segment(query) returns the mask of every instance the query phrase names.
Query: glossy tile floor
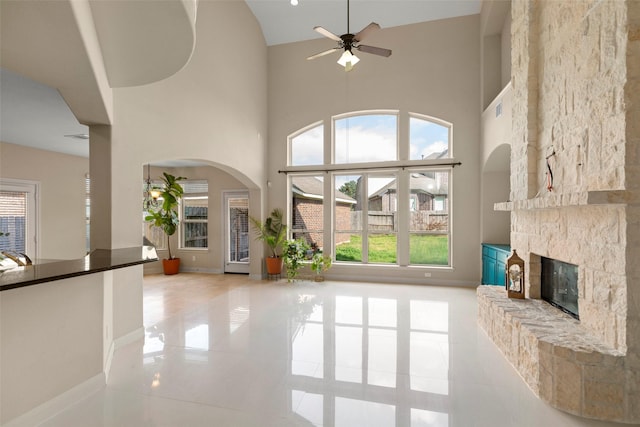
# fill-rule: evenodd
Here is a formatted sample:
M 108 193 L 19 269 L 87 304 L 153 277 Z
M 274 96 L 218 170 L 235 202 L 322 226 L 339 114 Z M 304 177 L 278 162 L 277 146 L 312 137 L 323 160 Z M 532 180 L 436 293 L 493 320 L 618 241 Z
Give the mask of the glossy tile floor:
M 239 275 L 184 274 L 173 276 L 146 276 L 144 296 L 146 338 L 116 350 L 107 387 L 43 424 L 47 426 L 354 426 L 520 426 L 607 426 L 620 425 L 585 420 L 557 411 L 536 398 L 476 323 L 476 298 L 474 289 L 337 282 L 256 282 Z

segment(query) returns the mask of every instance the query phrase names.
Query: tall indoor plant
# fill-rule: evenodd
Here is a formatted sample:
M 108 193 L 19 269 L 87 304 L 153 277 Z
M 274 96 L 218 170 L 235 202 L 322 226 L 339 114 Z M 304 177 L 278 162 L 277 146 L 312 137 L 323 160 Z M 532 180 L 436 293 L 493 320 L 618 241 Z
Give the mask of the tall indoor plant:
M 179 222 L 179 217 L 178 213 L 179 203 L 184 191 L 179 181 L 186 179 L 185 177 L 179 177 L 163 172 L 163 183 L 160 189 L 160 194 L 161 204 L 155 209 L 153 208 L 149 209 L 148 214 L 145 218 L 146 221 L 153 223 L 154 226 L 161 228 L 167 237 L 168 259 L 163 259 L 163 270 L 165 274 L 175 274 L 179 272 L 180 259 L 172 255 L 170 244 L 170 238 L 177 230 Z
M 250 217 L 256 236 L 257 240 L 265 242 L 270 249 L 271 255 L 265 259 L 267 270 L 268 275 L 276 275 L 281 274 L 282 266 L 282 260 L 280 256 L 283 244 L 286 238 L 287 228 L 283 221 L 283 213 L 281 209 L 275 208 L 267 218 L 263 222 L 255 218 Z

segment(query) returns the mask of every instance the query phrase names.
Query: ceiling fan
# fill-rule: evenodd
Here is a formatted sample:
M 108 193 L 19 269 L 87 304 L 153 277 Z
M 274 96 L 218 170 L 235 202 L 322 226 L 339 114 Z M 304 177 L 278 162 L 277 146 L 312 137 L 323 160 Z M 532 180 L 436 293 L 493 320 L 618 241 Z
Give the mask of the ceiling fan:
M 337 62 L 341 65 L 345 67 L 345 71 L 349 72 L 360 59 L 352 53 L 352 49 L 381 56 L 388 57 L 391 55 L 392 51 L 388 49 L 360 44 L 363 39 L 373 31 L 380 29 L 380 25 L 374 22 L 369 24 L 357 34 L 351 34 L 349 30 L 349 0 L 347 0 L 347 33 L 339 36 L 331 32 L 320 26 L 313 27 L 315 31 L 324 36 L 338 42 L 338 46 L 328 50 L 309 56 L 306 60 L 310 60 L 330 54 L 337 51 L 344 50 L 343 54 Z

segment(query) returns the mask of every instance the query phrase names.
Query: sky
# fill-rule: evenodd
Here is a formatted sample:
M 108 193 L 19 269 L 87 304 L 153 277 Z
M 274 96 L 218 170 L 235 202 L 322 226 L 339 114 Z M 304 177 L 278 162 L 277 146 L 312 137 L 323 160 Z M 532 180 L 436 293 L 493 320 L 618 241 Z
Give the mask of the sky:
M 336 145 L 334 162 L 338 164 L 397 160 L 397 115 L 370 115 L 354 116 L 335 120 L 335 137 Z M 419 160 L 427 157 L 431 154 L 441 152 L 448 148 L 449 134 L 449 128 L 417 117 L 411 117 L 409 133 L 410 137 L 409 160 Z M 324 126 L 321 124 L 293 138 L 291 165 L 318 165 L 323 164 L 322 154 Z

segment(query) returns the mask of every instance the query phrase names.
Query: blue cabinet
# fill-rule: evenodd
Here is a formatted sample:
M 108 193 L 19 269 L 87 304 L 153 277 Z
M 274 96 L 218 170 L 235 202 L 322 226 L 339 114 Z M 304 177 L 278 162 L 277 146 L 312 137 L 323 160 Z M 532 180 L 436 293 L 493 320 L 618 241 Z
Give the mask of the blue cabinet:
M 505 276 L 506 260 L 510 254 L 510 246 L 502 244 L 494 244 L 482 243 L 482 285 L 495 285 L 504 286 L 505 282 Z

